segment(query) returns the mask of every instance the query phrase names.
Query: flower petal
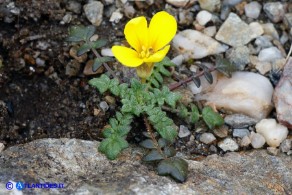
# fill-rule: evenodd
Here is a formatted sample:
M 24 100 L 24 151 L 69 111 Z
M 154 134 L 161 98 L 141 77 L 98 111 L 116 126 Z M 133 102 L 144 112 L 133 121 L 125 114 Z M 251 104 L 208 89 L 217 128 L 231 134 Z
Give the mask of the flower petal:
M 121 63 L 125 66 L 132 67 L 136 67 L 142 64 L 143 62 L 143 60 L 139 58 L 138 54 L 135 50 L 122 46 L 113 46 L 112 49 L 112 51 L 114 55 L 120 63 Z
M 145 17 L 136 17 L 138 18 L 131 19 L 126 25 L 124 31 L 125 37 L 128 42 L 137 52 L 141 52 L 142 48 L 142 46 L 147 47 L 148 47 L 148 34 L 147 21 Z
M 177 29 L 177 23 L 174 17 L 166 12 L 165 11 L 161 11 L 161 12 L 156 13 L 153 17 L 150 22 L 149 29 L 149 36 L 150 46 L 152 46 L 153 50 L 156 51 L 160 50 L 162 48 L 166 45 L 172 40 L 176 33 Z
M 163 60 L 163 59 L 166 55 L 170 48 L 170 45 L 168 45 L 166 46 L 162 49 L 152 55 L 148 58 L 144 59 L 144 62 L 159 62 Z

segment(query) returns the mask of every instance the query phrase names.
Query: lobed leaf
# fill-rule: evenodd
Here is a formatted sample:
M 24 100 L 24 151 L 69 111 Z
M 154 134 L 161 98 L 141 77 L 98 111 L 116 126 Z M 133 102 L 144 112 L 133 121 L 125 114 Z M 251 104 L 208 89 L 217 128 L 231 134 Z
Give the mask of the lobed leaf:
M 212 129 L 212 128 L 220 126 L 224 124 L 224 120 L 219 113 L 213 111 L 213 109 L 211 107 L 207 106 L 206 108 L 205 106 L 202 112 L 202 115 L 203 119 L 209 128 Z
M 104 57 L 99 57 L 94 60 L 94 65 L 93 63 L 92 70 L 93 72 L 97 71 L 98 67 L 99 69 L 100 67 L 103 63 L 109 62 L 114 60 L 112 59 L 114 58 L 106 56 Z
M 156 147 L 154 143 L 151 139 L 147 139 L 139 143 L 139 145 L 145 148 L 150 149 L 155 149 Z
M 89 26 L 74 26 L 69 29 L 69 37 L 65 40 L 71 42 L 88 41 L 93 35 L 96 29 L 95 26 L 91 25 Z
M 106 75 L 104 74 L 102 75 L 98 78 L 94 78 L 90 80 L 89 79 L 89 84 L 94 87 L 98 89 L 100 93 L 103 93 L 108 90 L 110 83 L 110 78 Z
M 180 158 L 174 157 L 174 158 L 162 160 L 159 164 L 157 168 L 158 174 L 161 175 L 169 175 L 179 182 L 183 182 L 186 180 L 188 172 L 188 163 L 184 160 Z
M 128 143 L 124 138 L 116 136 L 112 136 L 110 137 L 105 139 L 101 142 L 99 147 L 99 151 L 103 153 L 107 156 L 108 159 L 112 160 L 116 159 L 120 152 L 124 149 L 128 147 Z
M 144 156 L 142 160 L 147 162 L 160 160 L 164 159 L 163 155 L 156 150 L 154 149 L 155 150 L 151 150 L 148 154 Z

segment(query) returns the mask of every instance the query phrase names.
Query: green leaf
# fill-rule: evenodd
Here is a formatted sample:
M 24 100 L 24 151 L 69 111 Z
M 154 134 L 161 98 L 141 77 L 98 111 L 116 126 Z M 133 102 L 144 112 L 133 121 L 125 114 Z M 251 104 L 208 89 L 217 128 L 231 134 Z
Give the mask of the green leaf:
M 191 106 L 191 110 L 189 118 L 190 122 L 191 123 L 193 124 L 197 122 L 198 121 L 200 116 L 197 106 L 196 107 L 193 103 Z
M 91 45 L 86 43 L 84 43 L 77 51 L 77 56 L 80 56 L 89 51 L 90 51 L 91 47 Z
M 204 72 L 204 76 L 210 85 L 211 84 L 213 83 L 213 77 L 209 70 L 205 69 Z
M 155 128 L 159 133 L 162 137 L 163 138 L 172 143 L 173 143 L 178 134 L 176 130 L 173 126 L 163 126 L 165 127 Z
M 157 89 L 160 85 L 159 82 L 154 78 L 153 78 L 150 80 L 151 84 L 153 84 Z
M 110 137 L 115 133 L 113 128 L 107 128 L 102 131 L 102 135 L 106 138 Z
M 93 35 L 96 29 L 95 30 L 95 26 L 91 26 L 93 25 L 85 27 L 83 26 L 74 26 L 69 29 L 69 37 L 65 40 L 71 42 L 88 41 Z
M 188 172 L 188 163 L 184 160 L 180 158 L 174 157 L 176 158 L 166 159 L 161 161 L 158 166 L 157 169 L 159 175 L 169 175 L 179 182 L 183 182 L 186 180 Z
M 91 42 L 91 48 L 97 49 L 102 47 L 106 45 L 107 44 L 107 40 L 105 39 L 99 39 L 99 40 Z
M 224 120 L 219 113 L 213 111 L 213 109 L 211 107 L 207 106 L 206 108 L 205 106 L 202 112 L 202 115 L 203 119 L 209 128 L 212 129 L 215 127 L 218 127 L 224 124 Z
M 162 148 L 166 146 L 168 144 L 167 140 L 166 140 L 162 138 L 161 137 L 158 141 L 158 145 Z
M 153 72 L 153 75 L 159 83 L 162 83 L 163 82 L 163 78 L 160 73 L 157 72 Z
M 124 149 L 128 147 L 128 144 L 126 140 L 121 137 L 116 136 L 112 136 L 110 137 L 105 139 L 101 142 L 99 147 L 99 151 L 103 153 L 107 156 L 108 159 L 112 160 L 116 159 L 119 153 Z
M 141 142 L 140 143 L 139 145 L 145 148 L 150 149 L 155 149 L 156 147 L 154 143 L 151 139 L 147 139 Z
M 98 92 L 103 93 L 108 90 L 110 83 L 110 79 L 107 75 L 103 74 L 103 75 L 100 76 L 102 77 L 96 78 L 89 80 L 89 84 L 94 87 L 95 87 L 100 91 Z
M 164 149 L 164 153 L 166 157 L 172 157 L 176 155 L 176 149 L 175 151 L 174 147 L 165 147 Z
M 156 150 L 151 150 L 148 154 L 144 156 L 142 160 L 147 162 L 151 161 L 155 161 L 164 159 L 164 158 L 161 153 L 160 153 Z
M 189 113 L 187 108 L 182 104 L 180 104 L 178 108 L 179 112 L 179 116 L 182 118 L 186 118 L 187 117 Z
M 168 93 L 165 99 L 165 100 L 167 104 L 174 108 L 176 104 L 176 103 L 181 97 L 181 95 L 179 93 L 171 92 L 169 93 Z
M 99 57 L 94 60 L 94 63 L 92 67 L 92 71 L 94 72 L 104 63 L 108 62 L 113 61 L 113 58 L 111 57 L 106 56 L 104 57 Z
M 199 88 L 201 85 L 201 81 L 199 77 L 193 77 L 192 79 L 195 85 Z

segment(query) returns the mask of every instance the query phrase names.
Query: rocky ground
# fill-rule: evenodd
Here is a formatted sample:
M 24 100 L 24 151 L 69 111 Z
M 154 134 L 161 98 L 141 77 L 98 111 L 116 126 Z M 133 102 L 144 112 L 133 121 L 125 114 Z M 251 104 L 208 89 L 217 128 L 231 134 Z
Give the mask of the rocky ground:
M 45 1 L 0 0 L 0 151 L 4 150 L 0 155 L 0 182 L 4 185 L 8 180 L 43 181 L 53 181 L 73 183 L 66 192 L 114 194 L 118 191 L 122 194 L 145 194 L 149 192 L 156 194 L 163 191 L 167 194 L 182 192 L 186 194 L 199 193 L 230 193 L 289 194 L 292 190 L 291 153 L 291 130 L 292 126 L 291 105 L 292 58 L 288 58 L 292 37 L 292 3 L 288 1 L 212 0 L 153 1 L 105 0 L 101 1 L 53 0 L 49 2 Z M 164 10 L 175 16 L 178 22 L 178 32 L 172 42 L 172 51 L 168 55 L 177 66 L 174 71 L 183 77 L 199 70 L 192 62 L 201 63 L 210 66 L 214 65 L 214 55 L 219 54 L 236 65 L 238 71 L 229 79 L 213 72 L 214 82 L 211 86 L 202 78 L 202 86 L 198 88 L 194 83 L 189 83 L 187 87 L 179 89 L 192 101 L 206 102 L 218 109 L 224 118 L 225 126 L 211 131 L 198 125 L 193 126 L 178 120 L 174 120 L 179 128 L 179 137 L 176 143 L 176 150 L 190 162 L 191 173 L 186 184 L 180 185 L 166 178 L 158 177 L 151 168 L 140 164 L 141 150 L 130 148 L 117 161 L 110 162 L 97 152 L 96 147 L 101 139 L 100 132 L 120 104 L 111 95 L 103 96 L 88 85 L 88 80 L 103 73 L 105 69 L 100 69 L 95 73 L 88 71 L 93 54 L 78 57 L 73 53 L 75 47 L 65 41 L 69 27 L 75 25 L 97 25 L 96 37 L 108 39 L 109 44 L 100 51 L 103 56 L 111 56 L 110 47 L 115 44 L 126 44 L 122 29 L 129 19 L 139 15 L 144 15 L 149 19 L 159 10 Z M 111 66 L 119 77 L 128 77 L 130 72 L 114 61 Z M 135 146 L 141 132 L 133 132 L 129 137 L 129 142 Z M 138 119 L 133 125 L 141 128 L 141 120 Z M 30 142 L 42 138 L 68 138 L 70 139 L 44 139 Z M 85 167 L 81 167 L 80 161 L 84 161 Z M 83 141 L 70 138 L 74 138 L 92 141 Z M 192 161 L 203 158 L 203 161 Z M 18 170 L 19 165 L 25 167 Z M 84 155 L 84 160 L 78 154 Z

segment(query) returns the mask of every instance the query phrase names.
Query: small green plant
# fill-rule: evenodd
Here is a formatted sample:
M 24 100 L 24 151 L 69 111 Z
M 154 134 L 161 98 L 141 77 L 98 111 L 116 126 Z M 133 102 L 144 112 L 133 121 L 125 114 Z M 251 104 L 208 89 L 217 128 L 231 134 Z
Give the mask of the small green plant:
M 210 107 L 205 107 L 199 110 L 195 104 L 185 105 L 180 102 L 181 94 L 172 91 L 184 84 L 193 81 L 199 88 L 200 84 L 200 77 L 204 76 L 209 83 L 213 83 L 212 71 L 217 70 L 229 77 L 234 67 L 227 61 L 220 57 L 216 57 L 216 66 L 209 68 L 201 64 L 197 65 L 202 69 L 198 73 L 176 83 L 166 86 L 164 84 L 164 77 L 168 77 L 172 76 L 171 72 L 168 68 L 176 66 L 165 56 L 169 48 L 168 42 L 172 39 L 176 31 L 176 26 L 175 19 L 166 12 L 158 12 L 151 21 L 149 29 L 147 29 L 147 20 L 143 17 L 134 18 L 127 24 L 125 29 L 126 37 L 131 45 L 135 50 L 121 46 L 114 46 L 112 49 L 116 58 L 126 66 L 137 68 L 137 73 L 142 81 L 132 78 L 130 83 L 124 83 L 116 77 L 114 73 L 109 67 L 107 63 L 113 60 L 113 58 L 105 57 L 101 57 L 97 51 L 97 49 L 102 47 L 106 44 L 105 40 L 90 41 L 95 31 L 95 27 L 91 26 L 87 27 L 82 26 L 72 27 L 69 32 L 69 36 L 66 41 L 75 42 L 81 44 L 76 54 L 81 55 L 91 50 L 95 54 L 96 58 L 93 67 L 94 72 L 102 65 L 107 69 L 110 75 L 103 74 L 98 78 L 94 78 L 89 81 L 89 84 L 94 87 L 102 94 L 109 92 L 116 96 L 121 104 L 120 111 L 116 112 L 115 116 L 109 119 L 109 124 L 102 132 L 104 139 L 100 142 L 99 151 L 105 154 L 111 160 L 116 159 L 123 149 L 128 148 L 127 136 L 132 129 L 131 123 L 138 117 L 143 118 L 146 131 L 141 131 L 147 138 L 139 144 L 150 151 L 141 159 L 146 162 L 156 163 L 157 167 L 157 171 L 159 175 L 169 175 L 179 182 L 183 182 L 186 180 L 188 171 L 188 163 L 183 159 L 176 156 L 176 151 L 173 146 L 178 136 L 178 128 L 168 114 L 170 112 L 175 114 L 190 124 L 196 124 L 202 118 L 209 129 L 221 126 L 224 122 L 222 117 Z M 169 20 L 173 22 L 169 26 L 172 32 L 165 31 L 168 33 L 165 40 L 164 34 L 160 34 L 158 22 L 165 21 L 161 19 Z M 138 34 L 133 35 L 131 29 L 142 30 L 146 24 L 145 30 L 150 30 L 152 34 L 149 39 L 139 37 L 135 39 L 131 36 L 141 36 Z M 139 41 L 140 40 L 151 47 L 146 49 Z M 154 39 L 155 37 L 151 37 L 157 34 L 162 37 Z M 157 45 L 155 40 L 164 40 Z M 158 49 L 162 46 L 166 46 L 162 50 Z

